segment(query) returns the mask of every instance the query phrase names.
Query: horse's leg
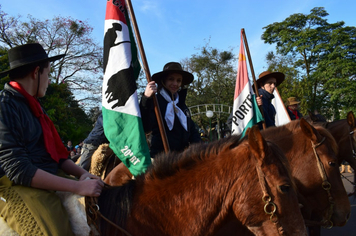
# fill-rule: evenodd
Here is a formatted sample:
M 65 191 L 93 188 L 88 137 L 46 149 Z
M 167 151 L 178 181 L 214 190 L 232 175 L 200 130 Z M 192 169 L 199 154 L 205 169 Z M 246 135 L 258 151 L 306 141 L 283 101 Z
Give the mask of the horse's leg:
M 125 165 L 122 162 L 119 164 L 105 177 L 104 182 L 112 186 L 119 186 L 124 184 L 133 178 L 131 173 Z

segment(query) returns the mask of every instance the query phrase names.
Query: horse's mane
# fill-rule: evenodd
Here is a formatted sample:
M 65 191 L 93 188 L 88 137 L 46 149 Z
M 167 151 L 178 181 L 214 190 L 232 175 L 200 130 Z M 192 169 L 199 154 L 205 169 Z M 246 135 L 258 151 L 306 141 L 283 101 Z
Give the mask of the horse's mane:
M 300 124 L 299 120 L 294 120 L 282 126 L 274 127 L 269 127 L 269 128 L 262 131 L 263 136 L 268 140 L 267 136 L 268 137 L 278 137 L 282 139 L 283 139 L 289 136 L 294 135 L 297 131 L 298 133 L 300 128 Z
M 282 126 L 275 127 L 271 127 L 263 131 L 263 133 L 267 134 L 268 136 L 270 135 L 274 137 L 279 137 L 283 139 L 298 132 L 300 132 L 301 127 L 300 126 L 300 120 L 294 120 Z M 322 136 L 326 138 L 331 148 L 336 155 L 338 151 L 338 147 L 336 142 L 334 138 L 328 130 L 322 126 L 316 125 L 312 125 L 319 133 Z
M 245 139 L 241 139 L 241 136 L 234 135 L 208 144 L 202 143 L 194 144 L 181 153 L 174 152 L 164 153 L 157 155 L 153 163 L 144 174 L 137 176 L 135 181 L 130 181 L 122 186 L 116 187 L 109 187 L 104 189 L 98 201 L 101 213 L 106 217 L 110 216 L 115 218 L 115 223 L 125 228 L 127 218 L 131 211 L 133 195 L 137 185 L 142 185 L 149 179 L 153 179 L 157 178 L 161 179 L 172 176 L 180 170 L 191 168 L 206 160 L 210 157 L 213 157 L 223 150 L 231 149 L 239 145 Z M 108 235 L 109 232 L 113 232 L 112 226 L 104 220 L 101 220 L 100 225 L 103 235 Z
M 136 181 L 131 180 L 123 186 L 117 186 L 113 187 L 109 186 L 104 188 L 98 200 L 99 209 L 102 215 L 107 218 L 111 218 L 108 216 L 114 216 L 115 222 L 118 225 L 124 228 L 126 224 L 126 220 L 131 210 L 132 204 L 133 193 L 136 185 Z M 113 235 L 114 229 L 112 225 L 102 218 L 100 220 L 100 227 L 101 235 Z
M 275 144 L 273 142 L 267 141 L 267 143 L 271 152 L 275 155 L 273 156 L 277 156 L 284 166 L 287 172 L 288 177 L 291 181 L 293 189 L 297 191 L 297 188 L 295 183 L 293 180 L 294 178 L 292 177 L 291 168 L 289 162 L 286 157 L 282 150 Z
M 232 135 L 232 136 L 225 138 L 221 139 L 217 141 L 206 144 L 207 143 L 198 143 L 190 145 L 187 149 L 180 153 L 175 152 L 163 153 L 156 156 L 153 163 L 144 176 L 141 176 L 146 179 L 150 178 L 151 179 L 158 178 L 162 179 L 173 175 L 180 170 L 185 169 L 189 169 L 210 158 L 217 155 L 219 153 L 224 150 L 231 149 L 239 145 L 244 139 L 241 139 L 241 136 Z M 137 180 L 140 178 L 138 176 Z

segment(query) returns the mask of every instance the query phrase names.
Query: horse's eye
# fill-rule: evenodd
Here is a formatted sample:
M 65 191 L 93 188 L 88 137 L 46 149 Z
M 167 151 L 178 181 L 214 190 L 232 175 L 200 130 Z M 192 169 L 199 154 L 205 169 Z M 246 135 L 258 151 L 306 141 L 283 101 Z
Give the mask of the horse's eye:
M 334 162 L 328 162 L 329 165 L 333 167 L 337 166 L 336 165 L 336 163 Z
M 279 187 L 281 191 L 281 192 L 286 193 L 288 193 L 290 188 L 290 185 L 283 185 L 279 186 Z

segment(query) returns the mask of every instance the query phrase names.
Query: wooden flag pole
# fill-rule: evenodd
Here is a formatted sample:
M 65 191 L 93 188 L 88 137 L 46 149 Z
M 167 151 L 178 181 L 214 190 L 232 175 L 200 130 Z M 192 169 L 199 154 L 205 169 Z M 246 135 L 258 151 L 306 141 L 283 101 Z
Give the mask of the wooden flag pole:
M 249 62 L 251 72 L 254 84 L 255 92 L 257 97 L 259 97 L 257 82 L 255 77 L 254 70 L 251 57 L 250 54 L 249 48 L 245 33 L 244 28 L 241 29 L 242 36 L 243 34 L 244 43 L 246 51 L 246 52 Z M 264 117 L 264 114 L 262 106 L 259 106 L 260 111 L 263 117 Z M 266 129 L 266 125 L 264 121 L 263 120 L 262 125 L 263 129 Z
M 141 38 L 138 27 L 133 9 L 131 2 L 131 0 L 125 0 L 126 2 L 133 26 L 136 38 L 144 68 L 143 68 L 145 72 L 147 81 L 150 82 L 152 81 L 151 76 L 146 57 Z M 155 94 L 153 94 L 152 98 L 154 102 L 154 109 L 158 123 L 159 128 L 165 152 L 167 152 L 170 150 L 168 141 L 167 137 L 163 123 L 162 116 L 160 111 L 158 102 L 157 98 Z

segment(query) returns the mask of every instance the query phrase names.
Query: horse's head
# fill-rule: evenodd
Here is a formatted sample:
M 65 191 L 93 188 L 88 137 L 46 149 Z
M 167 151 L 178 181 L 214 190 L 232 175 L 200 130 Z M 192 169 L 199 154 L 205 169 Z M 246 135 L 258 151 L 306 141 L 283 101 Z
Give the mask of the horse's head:
M 337 151 L 337 145 L 332 135 L 326 129 L 321 126 L 313 126 L 307 122 L 303 117 L 301 120 L 297 120 L 290 122 L 284 126 L 269 128 L 262 132 L 266 140 L 270 140 L 277 144 L 282 149 L 290 164 L 293 178 L 300 196 L 300 201 L 303 205 L 302 212 L 305 218 L 319 221 L 328 222 L 332 221 L 334 225 L 340 226 L 346 223 L 350 213 L 350 204 L 339 173 L 339 168 L 336 157 Z M 326 186 L 327 182 L 331 184 L 330 188 Z
M 347 119 L 342 119 L 331 122 L 330 121 L 326 127 L 328 131 L 332 134 L 337 143 L 339 148 L 338 157 L 338 164 L 342 164 L 343 161 L 347 161 L 353 169 L 356 169 L 356 127 L 355 116 L 351 110 L 347 115 Z
M 242 185 L 240 181 L 235 188 L 242 188 L 242 194 L 252 198 L 241 206 L 241 202 L 235 201 L 233 208 L 235 214 L 238 219 L 242 220 L 243 224 L 256 235 L 285 235 L 306 235 L 306 231 L 300 211 L 296 193 L 284 154 L 277 146 L 270 142 L 266 142 L 262 136 L 257 126 L 254 126 L 248 133 L 248 139 L 239 146 L 248 145 L 246 151 L 251 153 L 246 161 L 250 163 L 245 171 L 246 175 Z
M 299 149 L 305 151 L 299 153 L 299 158 L 296 154 L 293 159 L 293 164 L 295 176 L 299 185 L 299 189 L 308 202 L 312 213 L 311 217 L 315 220 L 328 221 L 337 226 L 343 226 L 348 220 L 350 213 L 350 204 L 340 176 L 337 158 L 337 145 L 332 135 L 324 128 L 320 126 L 314 127 L 302 118 L 300 124 L 301 132 L 294 141 L 302 146 L 297 145 L 293 152 L 297 153 Z
M 303 117 L 305 119 L 310 123 L 325 122 L 327 122 L 326 118 L 320 114 L 315 114 L 310 111 L 308 111 L 308 115 Z

